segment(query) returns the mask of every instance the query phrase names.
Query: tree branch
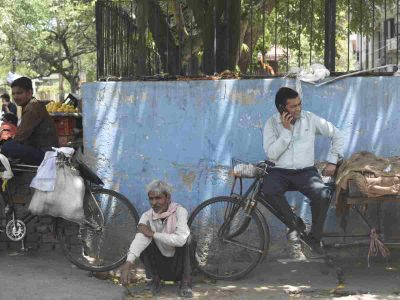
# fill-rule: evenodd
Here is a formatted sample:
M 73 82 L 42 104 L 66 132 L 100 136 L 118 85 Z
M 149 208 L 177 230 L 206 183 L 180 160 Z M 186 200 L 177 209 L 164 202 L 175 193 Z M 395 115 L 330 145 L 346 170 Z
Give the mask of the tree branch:
M 177 0 L 171 0 L 172 4 L 174 17 L 175 19 L 178 32 L 178 34 L 183 34 L 183 39 L 187 38 L 189 34 L 188 35 L 187 29 L 186 29 L 184 20 L 181 6 L 178 2 Z

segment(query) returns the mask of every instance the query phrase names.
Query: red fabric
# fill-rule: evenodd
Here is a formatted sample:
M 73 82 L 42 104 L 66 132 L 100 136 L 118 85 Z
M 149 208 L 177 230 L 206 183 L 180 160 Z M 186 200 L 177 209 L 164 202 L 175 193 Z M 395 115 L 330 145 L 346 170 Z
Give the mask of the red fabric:
M 4 121 L 0 127 L 0 141 L 5 141 L 9 139 L 13 139 L 15 136 L 17 131 L 17 127 L 16 126 L 12 124 Z

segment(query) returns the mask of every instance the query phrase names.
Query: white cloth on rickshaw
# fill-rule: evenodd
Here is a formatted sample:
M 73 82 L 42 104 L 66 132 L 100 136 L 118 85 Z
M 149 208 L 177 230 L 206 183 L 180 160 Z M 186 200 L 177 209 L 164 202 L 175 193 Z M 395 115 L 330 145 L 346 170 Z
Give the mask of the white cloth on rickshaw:
M 54 191 L 56 182 L 56 159 L 58 153 L 62 153 L 68 157 L 72 157 L 75 151 L 73 148 L 67 147 L 56 148 L 52 147 L 54 151 L 47 151 L 43 160 L 37 171 L 36 175 L 31 182 L 30 187 L 34 188 L 41 191 Z
M 1 173 L 1 178 L 5 180 L 9 180 L 9 179 L 13 178 L 14 175 L 11 169 L 11 167 L 8 158 L 4 155 L 0 153 L 0 160 L 2 165 L 4 166 L 5 170 L 5 171 Z
M 74 222 L 81 223 L 84 218 L 83 202 L 85 193 L 85 186 L 83 178 L 80 176 L 78 171 L 66 163 L 62 163 L 56 164 L 54 159 L 55 168 L 54 169 L 56 176 L 55 175 L 54 191 L 44 191 L 36 188 L 28 209 L 32 214 L 39 215 L 50 215 L 56 217 L 60 217 Z

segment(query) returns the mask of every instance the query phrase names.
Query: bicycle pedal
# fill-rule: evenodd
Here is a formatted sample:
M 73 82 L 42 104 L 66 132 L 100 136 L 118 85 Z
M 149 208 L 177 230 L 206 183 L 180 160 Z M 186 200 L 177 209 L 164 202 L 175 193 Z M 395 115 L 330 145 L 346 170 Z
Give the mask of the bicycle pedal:
M 318 253 L 314 251 L 311 249 L 303 249 L 303 253 L 306 257 L 308 260 L 312 261 L 317 260 L 315 261 L 320 261 L 325 263 L 326 261 L 326 255 L 323 253 Z

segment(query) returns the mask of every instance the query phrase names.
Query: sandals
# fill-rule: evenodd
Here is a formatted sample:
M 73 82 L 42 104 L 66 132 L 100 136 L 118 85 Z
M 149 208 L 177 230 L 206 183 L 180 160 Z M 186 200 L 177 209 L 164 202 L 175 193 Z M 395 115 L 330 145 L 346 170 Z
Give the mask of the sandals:
M 180 297 L 187 298 L 192 298 L 193 296 L 193 292 L 191 286 L 187 283 L 181 283 L 178 293 L 179 298 Z
M 152 295 L 154 296 L 158 294 L 161 290 L 162 286 L 161 281 L 157 280 L 152 280 L 147 282 L 144 288 L 145 291 L 151 291 Z
M 159 294 L 161 290 L 162 286 L 162 285 L 161 281 L 157 280 L 152 280 L 147 282 L 144 288 L 144 290 L 151 291 L 152 295 L 155 296 Z M 193 292 L 190 284 L 186 282 L 181 283 L 181 284 L 178 291 L 178 295 L 179 297 L 188 298 L 192 298 L 193 296 Z

